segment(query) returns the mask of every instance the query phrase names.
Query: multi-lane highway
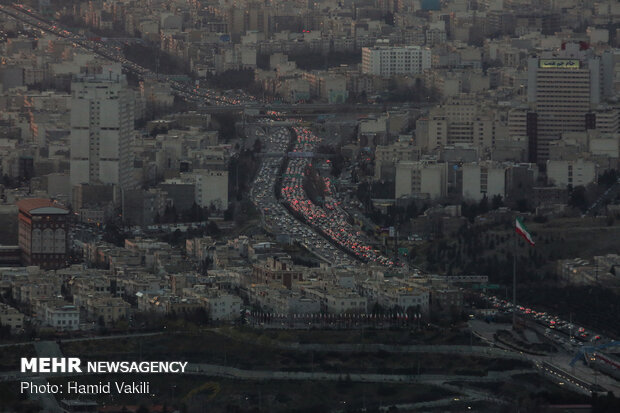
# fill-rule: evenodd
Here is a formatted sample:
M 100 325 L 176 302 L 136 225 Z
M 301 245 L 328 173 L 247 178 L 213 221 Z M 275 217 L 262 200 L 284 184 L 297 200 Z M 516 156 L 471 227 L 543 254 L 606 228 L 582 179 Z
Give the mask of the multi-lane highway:
M 263 101 L 240 90 L 233 90 L 221 92 L 199 86 L 190 81 L 180 81 L 167 74 L 158 74 L 124 56 L 122 49 L 115 42 L 111 43 L 93 39 L 89 39 L 73 32 L 58 23 L 47 19 L 26 6 L 18 4 L 14 4 L 10 6 L 0 5 L 0 12 L 4 13 L 43 32 L 51 33 L 59 37 L 71 40 L 75 46 L 83 48 L 114 62 L 120 63 L 125 71 L 132 73 L 141 78 L 149 78 L 167 82 L 175 95 L 187 101 L 195 102 L 199 108 L 212 111 L 239 111 L 247 109 L 303 112 L 312 111 L 364 111 L 368 112 L 381 111 L 385 109 L 382 105 L 359 105 L 319 103 L 299 104 L 286 104 Z M 425 106 L 420 104 L 415 107 Z
M 274 234 L 283 233 L 288 234 L 316 256 L 326 262 L 352 266 L 353 262 L 344 252 L 334 248 L 313 228 L 297 220 L 283 205 L 276 197 L 276 188 L 277 180 L 288 150 L 291 138 L 290 129 L 283 127 L 269 129 L 267 134 L 261 138 L 264 142 L 263 153 L 268 153 L 270 157 L 264 157 L 259 171 L 250 191 L 250 198 L 260 212 L 263 225 L 267 230 Z
M 275 175 L 285 160 L 285 151 L 290 139 L 285 129 L 280 129 L 267 139 L 268 152 L 282 153 L 281 157 L 265 160 L 260 170 L 251 195 L 254 202 L 260 209 L 265 224 L 285 233 L 290 233 L 315 254 L 329 262 L 339 262 L 346 265 L 353 263 L 347 254 L 362 261 L 387 265 L 394 265 L 391 261 L 371 248 L 365 236 L 348 223 L 345 213 L 333 198 L 323 207 L 313 204 L 307 197 L 301 185 L 301 179 L 309 162 L 309 158 L 293 157 L 288 160 L 287 170 L 281 188 L 281 194 L 287 208 L 308 225 L 296 221 L 274 197 Z M 123 69 L 145 78 L 154 78 L 159 75 L 125 57 L 119 47 L 115 47 L 100 41 L 87 39 L 44 18 L 25 6 L 15 4 L 11 6 L 0 6 L 0 11 L 35 28 L 73 41 L 76 46 L 82 47 L 108 59 L 121 64 Z M 212 90 L 198 87 L 190 83 L 177 81 L 166 75 L 160 75 L 159 79 L 167 81 L 177 95 L 205 106 L 264 107 L 269 106 L 240 90 L 221 94 Z M 308 130 L 296 126 L 293 153 L 312 152 L 320 139 Z M 318 104 L 317 108 L 324 109 L 330 105 Z M 327 240 L 336 245 L 340 250 L 334 249 Z M 293 105 L 287 107 L 294 110 L 299 107 Z M 330 183 L 327 179 L 325 185 L 330 189 Z
M 394 264 L 393 262 L 373 249 L 364 234 L 350 224 L 347 215 L 341 207 L 334 194 L 330 179 L 321 177 L 317 178 L 323 180 L 326 191 L 324 195 L 325 201 L 321 207 L 309 199 L 303 186 L 305 177 L 311 164 L 311 155 L 322 140 L 309 130 L 299 126 L 293 128 L 295 136 L 293 146 L 289 156 L 286 170 L 283 176 L 280 190 L 282 198 L 289 210 L 295 215 L 322 234 L 331 242 L 341 250 L 361 261 L 390 266 Z
M 110 60 L 121 64 L 124 70 L 135 74 L 142 78 L 156 78 L 169 83 L 173 91 L 180 97 L 205 105 L 246 105 L 250 106 L 257 104 L 257 99 L 239 90 L 232 93 L 219 93 L 210 89 L 198 88 L 188 82 L 180 82 L 167 75 L 157 74 L 125 57 L 121 49 L 101 41 L 88 39 L 81 35 L 74 33 L 55 22 L 46 19 L 24 5 L 15 4 L 11 6 L 0 5 L 0 12 L 4 13 L 43 32 L 51 33 L 59 37 L 73 41 L 74 45 L 88 50 Z

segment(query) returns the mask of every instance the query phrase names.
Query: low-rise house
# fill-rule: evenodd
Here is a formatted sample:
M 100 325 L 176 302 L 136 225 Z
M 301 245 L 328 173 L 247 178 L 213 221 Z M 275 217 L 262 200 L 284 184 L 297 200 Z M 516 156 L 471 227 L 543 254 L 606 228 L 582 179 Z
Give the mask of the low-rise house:
M 0 326 L 8 326 L 13 334 L 23 329 L 24 323 L 24 315 L 14 308 L 4 303 L 0 303 Z
M 80 319 L 80 313 L 79 308 L 60 300 L 50 301 L 46 303 L 43 309 L 43 324 L 52 327 L 57 330 L 64 331 L 74 331 L 79 329 Z

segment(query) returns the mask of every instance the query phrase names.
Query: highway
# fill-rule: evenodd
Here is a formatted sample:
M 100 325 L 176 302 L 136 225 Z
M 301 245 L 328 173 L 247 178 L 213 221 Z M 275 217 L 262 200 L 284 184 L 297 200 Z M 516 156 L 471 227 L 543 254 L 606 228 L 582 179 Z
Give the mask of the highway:
M 73 41 L 75 45 L 83 48 L 117 63 L 121 63 L 124 70 L 135 74 L 142 78 L 148 78 L 157 79 L 168 82 L 176 95 L 190 101 L 194 101 L 203 105 L 228 105 L 237 108 L 241 104 L 249 105 L 258 103 L 255 98 L 240 91 L 236 94 L 225 95 L 209 89 L 199 89 L 190 84 L 175 80 L 169 75 L 157 74 L 125 57 L 120 48 L 112 47 L 104 42 L 87 39 L 70 31 L 56 22 L 50 21 L 23 5 L 4 6 L 0 4 L 0 11 L 14 18 L 35 28 L 58 36 Z
M 259 99 L 240 90 L 221 93 L 211 89 L 198 87 L 192 83 L 175 80 L 173 75 L 158 74 L 124 56 L 119 47 L 114 47 L 103 41 L 88 39 L 72 32 L 67 28 L 54 21 L 50 21 L 26 6 L 16 4 L 12 6 L 0 5 L 0 11 L 18 20 L 42 31 L 73 41 L 75 45 L 81 47 L 107 59 L 121 64 L 124 70 L 132 73 L 143 79 L 156 79 L 167 82 L 175 95 L 187 101 L 197 103 L 200 109 L 206 113 L 214 113 L 236 111 L 244 111 L 248 109 L 263 111 L 282 111 L 295 113 L 302 112 L 324 111 L 329 113 L 358 111 L 367 112 L 382 112 L 386 109 L 402 108 L 404 105 L 394 106 L 386 106 L 379 104 L 360 104 L 356 105 L 344 104 L 312 103 L 289 104 L 285 103 L 270 103 Z M 420 108 L 428 105 L 420 103 L 408 105 L 412 108 Z
M 614 338 L 604 336 L 582 326 L 563 320 L 559 317 L 543 312 L 538 312 L 533 309 L 517 306 L 516 310 L 520 317 L 526 321 L 528 328 L 538 331 L 540 335 L 544 337 L 556 346 L 559 352 L 546 355 L 529 355 L 530 360 L 538 362 L 537 366 L 543 374 L 554 379 L 558 383 L 562 383 L 574 387 L 574 391 L 589 392 L 590 386 L 600 386 L 607 391 L 612 391 L 616 396 L 620 395 L 620 382 L 609 376 L 603 374 L 579 361 L 575 357 L 584 347 L 600 345 L 604 343 L 612 343 Z M 512 312 L 513 307 L 512 303 L 497 297 L 480 294 L 493 307 L 505 312 Z M 470 322 L 471 330 L 481 330 L 481 328 Z M 477 322 L 483 328 L 487 323 Z M 487 334 L 487 339 L 492 340 L 492 335 Z M 567 381 L 568 374 L 573 377 Z M 488 326 L 494 326 L 491 322 Z
M 250 190 L 250 199 L 260 212 L 262 225 L 271 234 L 288 234 L 321 260 L 328 263 L 333 263 L 337 262 L 341 265 L 353 265 L 354 261 L 344 253 L 337 249 L 332 248 L 326 241 L 323 236 L 311 227 L 297 220 L 276 197 L 277 178 L 284 163 L 291 139 L 290 130 L 284 127 L 277 127 L 273 128 L 265 128 L 269 131 L 267 135 L 259 136 L 263 142 L 262 152 L 271 155 L 263 158 L 260 168 Z
M 598 215 L 599 210 L 606 205 L 606 202 L 613 201 L 620 193 L 620 178 L 611 186 L 591 205 L 588 208 L 582 217 L 589 216 L 594 216 Z
M 361 261 L 391 266 L 395 264 L 371 248 L 364 235 L 349 224 L 346 215 L 335 200 L 323 207 L 312 204 L 299 184 L 294 194 L 287 191 L 289 187 L 285 185 L 281 192 L 287 207 L 295 215 L 307 224 L 303 226 L 290 220 L 285 223 L 279 207 L 271 199 L 270 206 L 263 206 L 260 198 L 268 198 L 265 188 L 259 189 L 260 193 L 252 192 L 254 202 L 259 208 L 263 217 L 262 222 L 268 226 L 265 220 L 266 212 L 277 212 L 274 218 L 284 233 L 290 233 L 307 248 L 327 262 L 340 262 L 345 265 L 353 263 L 347 254 Z M 226 110 L 229 106 L 234 110 L 244 110 L 248 108 L 271 110 L 279 108 L 294 112 L 301 110 L 328 110 L 335 111 L 352 107 L 356 110 L 384 108 L 380 105 L 331 105 L 327 104 L 287 105 L 261 103 L 255 98 L 239 90 L 234 93 L 222 94 L 174 80 L 169 75 L 158 75 L 123 56 L 119 48 L 114 48 L 100 41 L 86 39 L 44 18 L 23 6 L 1 7 L 0 11 L 42 30 L 73 41 L 76 46 L 82 47 L 113 61 L 120 63 L 124 69 L 145 78 L 157 78 L 167 81 L 178 96 L 202 105 Z M 312 151 L 320 139 L 307 130 L 296 126 L 295 130 L 297 142 L 292 152 Z M 282 158 L 276 158 L 272 161 L 265 161 L 256 183 L 260 185 L 261 179 L 266 179 L 264 171 L 273 171 L 276 165 L 285 161 L 284 153 L 280 147 L 275 152 L 282 152 Z M 309 159 L 301 158 L 293 158 L 288 161 L 288 169 L 302 176 L 305 172 L 304 165 L 309 164 Z M 325 241 L 325 237 L 337 246 L 344 254 L 334 250 Z M 300 210 L 301 202 L 309 207 Z M 329 189 L 329 180 L 325 181 Z M 317 212 L 312 215 L 307 212 Z
M 279 189 L 283 201 L 292 214 L 310 226 L 314 228 L 340 250 L 360 261 L 379 264 L 385 266 L 393 266 L 394 263 L 371 247 L 366 235 L 351 225 L 347 215 L 341 206 L 341 202 L 337 200 L 336 194 L 330 179 L 319 176 L 317 180 L 322 180 L 326 191 L 323 195 L 324 201 L 322 205 L 315 204 L 307 195 L 304 186 L 305 178 L 309 172 L 315 148 L 321 143 L 321 139 L 309 130 L 298 126 L 292 128 L 295 135 L 292 148 L 289 154 L 285 172 Z M 312 157 L 305 155 L 312 153 Z

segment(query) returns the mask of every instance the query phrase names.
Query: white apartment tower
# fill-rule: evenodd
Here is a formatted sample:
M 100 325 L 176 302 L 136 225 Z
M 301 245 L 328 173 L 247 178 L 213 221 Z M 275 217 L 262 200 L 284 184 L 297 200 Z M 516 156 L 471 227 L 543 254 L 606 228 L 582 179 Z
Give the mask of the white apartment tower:
M 131 157 L 132 137 L 134 117 L 133 110 L 133 93 L 127 86 L 123 75 L 111 71 L 107 74 L 76 78 L 72 83 L 71 116 L 71 150 L 70 181 L 72 186 L 83 183 L 94 184 L 109 184 L 118 185 L 120 189 L 129 189 L 133 187 Z
M 362 48 L 362 73 L 386 77 L 397 75 L 408 75 L 421 74 L 426 70 L 431 68 L 431 50 L 418 46 L 376 46 Z

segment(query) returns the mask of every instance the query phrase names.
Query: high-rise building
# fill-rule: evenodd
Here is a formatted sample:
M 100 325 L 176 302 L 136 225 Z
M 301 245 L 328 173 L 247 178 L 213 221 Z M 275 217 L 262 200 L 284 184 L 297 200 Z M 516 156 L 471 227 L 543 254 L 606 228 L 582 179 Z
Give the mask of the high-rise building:
M 423 71 L 431 68 L 431 53 L 429 49 L 418 46 L 376 46 L 362 48 L 362 73 L 386 77 L 394 75 L 404 75 L 421 74 Z
M 613 73 L 613 63 L 609 64 L 608 56 L 596 56 L 589 50 L 585 50 L 578 44 L 566 44 L 561 51 L 545 52 L 538 57 L 528 58 L 528 101 L 534 114 L 528 114 L 528 121 L 535 121 L 536 132 L 532 130 L 533 124 L 528 127 L 531 136 L 536 136 L 536 141 L 530 148 L 536 148 L 536 155 L 530 154 L 530 160 L 534 159 L 538 162 L 543 162 L 548 159 L 548 150 L 549 142 L 560 138 L 563 133 L 585 131 L 592 122 L 590 113 L 602 103 L 609 93 L 614 93 L 607 86 Z
M 71 116 L 71 163 L 70 177 L 71 185 L 86 184 L 110 184 L 117 185 L 122 189 L 128 189 L 134 186 L 131 171 L 131 146 L 134 117 L 133 112 L 133 93 L 127 86 L 123 75 L 111 72 L 107 74 L 76 78 L 72 83 Z
M 18 236 L 23 265 L 37 265 L 44 269 L 58 269 L 66 265 L 68 255 L 67 236 L 69 228 L 69 210 L 49 199 L 34 198 L 21 200 L 17 204 L 19 210 L 18 215 Z

